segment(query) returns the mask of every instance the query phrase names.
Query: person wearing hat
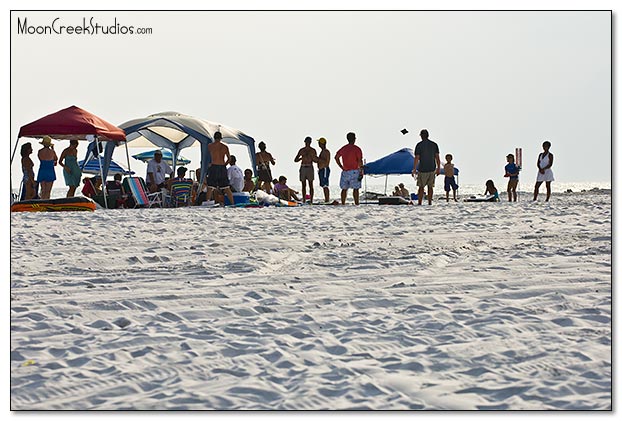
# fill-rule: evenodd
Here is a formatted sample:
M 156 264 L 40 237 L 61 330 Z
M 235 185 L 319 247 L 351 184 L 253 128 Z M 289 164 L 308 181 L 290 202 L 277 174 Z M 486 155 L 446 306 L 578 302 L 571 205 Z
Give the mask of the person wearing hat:
M 53 184 L 56 179 L 55 168 L 58 162 L 58 158 L 53 148 L 52 139 L 48 136 L 44 136 L 40 143 L 42 147 L 38 152 L 38 157 L 40 164 L 37 179 L 41 187 L 40 198 L 43 199 L 50 199 L 50 196 Z
M 515 164 L 515 159 L 513 154 L 509 154 L 505 157 L 508 163 L 505 167 L 505 173 L 504 177 L 509 177 L 507 188 L 508 196 L 508 200 L 516 202 L 517 200 L 517 193 L 516 191 L 518 183 L 519 175 L 520 168 Z
M 313 163 L 318 161 L 317 153 L 315 149 L 311 146 L 312 138 L 307 136 L 304 140 L 305 146 L 299 150 L 293 162 L 301 162 L 301 166 L 299 172 L 299 178 L 302 184 L 302 197 L 304 202 L 306 199 L 306 185 L 309 184 L 309 197 L 310 203 L 313 203 L 314 189 L 313 190 L 314 172 Z
M 152 193 L 160 191 L 165 185 L 167 175 L 170 176 L 173 172 L 170 166 L 162 160 L 162 153 L 160 150 L 156 150 L 154 154 L 154 158 L 148 162 L 147 171 L 147 186 L 151 194 Z
M 324 194 L 325 203 L 328 203 L 330 200 L 330 195 L 329 182 L 330 170 L 329 166 L 330 162 L 330 151 L 326 147 L 327 140 L 323 137 L 318 138 L 318 144 L 320 148 L 320 153 L 317 160 L 319 184 L 323 188 Z

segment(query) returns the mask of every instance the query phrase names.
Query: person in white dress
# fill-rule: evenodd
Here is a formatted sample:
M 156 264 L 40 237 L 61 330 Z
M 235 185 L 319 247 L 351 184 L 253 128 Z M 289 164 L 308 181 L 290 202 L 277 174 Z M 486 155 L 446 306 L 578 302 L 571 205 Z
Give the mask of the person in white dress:
M 547 193 L 546 197 L 546 201 L 549 201 L 551 193 L 551 182 L 554 181 L 554 176 L 551 168 L 553 164 L 553 154 L 549 151 L 551 144 L 549 141 L 545 141 L 542 146 L 544 151 L 538 155 L 538 159 L 537 163 L 538 171 L 534 192 L 533 201 L 537 200 L 540 186 L 544 181 L 546 184 L 546 189 Z

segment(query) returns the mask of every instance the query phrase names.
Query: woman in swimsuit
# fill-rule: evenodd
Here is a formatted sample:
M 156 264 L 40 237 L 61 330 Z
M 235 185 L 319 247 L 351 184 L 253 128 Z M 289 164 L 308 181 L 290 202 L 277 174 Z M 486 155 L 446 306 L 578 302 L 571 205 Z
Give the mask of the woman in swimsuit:
M 72 139 L 70 142 L 70 146 L 63 150 L 58 163 L 64 168 L 63 172 L 65 183 L 69 188 L 66 197 L 74 197 L 76 189 L 80 184 L 82 173 L 77 162 L 77 154 L 78 140 Z
M 25 143 L 21 148 L 20 152 L 22 159 L 21 159 L 23 175 L 22 184 L 22 188 L 20 200 L 28 200 L 36 198 L 36 185 L 34 171 L 34 164 L 29 155 L 33 153 L 32 145 L 29 143 Z
M 38 156 L 40 163 L 37 179 L 41 186 L 41 193 L 40 195 L 41 199 L 50 199 L 51 190 L 53 184 L 56 179 L 55 168 L 58 162 L 57 155 L 53 149 L 52 140 L 49 136 L 44 136 L 42 141 L 39 143 L 44 146 L 38 151 Z

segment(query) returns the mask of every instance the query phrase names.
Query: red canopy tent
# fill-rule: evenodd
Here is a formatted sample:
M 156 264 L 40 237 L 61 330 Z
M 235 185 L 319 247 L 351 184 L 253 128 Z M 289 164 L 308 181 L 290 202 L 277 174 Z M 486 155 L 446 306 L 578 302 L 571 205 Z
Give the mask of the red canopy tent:
M 126 141 L 125 131 L 119 128 L 95 115 L 74 105 L 69 107 L 48 115 L 21 127 L 17 138 L 26 137 L 40 138 L 47 135 L 54 139 L 73 140 L 87 140 L 87 136 L 93 136 L 97 143 L 101 141 Z M 17 147 L 17 141 L 11 157 L 12 163 Z M 128 155 L 128 166 L 129 164 L 129 153 Z
M 126 138 L 123 130 L 88 112 L 76 106 L 71 106 L 67 108 L 46 116 L 21 127 L 18 137 L 40 137 L 47 135 L 54 139 L 64 139 L 68 140 L 72 139 L 85 140 L 86 135 L 95 135 L 99 140 L 104 141 L 116 140 L 117 141 L 124 141 Z

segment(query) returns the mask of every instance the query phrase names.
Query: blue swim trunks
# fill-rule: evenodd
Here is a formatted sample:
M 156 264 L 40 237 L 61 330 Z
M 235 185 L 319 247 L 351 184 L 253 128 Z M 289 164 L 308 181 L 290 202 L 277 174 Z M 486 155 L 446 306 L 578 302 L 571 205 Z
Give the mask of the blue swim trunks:
M 458 189 L 458 186 L 455 181 L 455 177 L 449 177 L 445 176 L 444 183 L 444 190 L 449 193 L 450 189 L 453 189 L 454 191 Z
M 329 185 L 330 167 L 325 167 L 327 168 L 319 169 L 318 171 L 319 181 L 320 187 L 328 187 Z

